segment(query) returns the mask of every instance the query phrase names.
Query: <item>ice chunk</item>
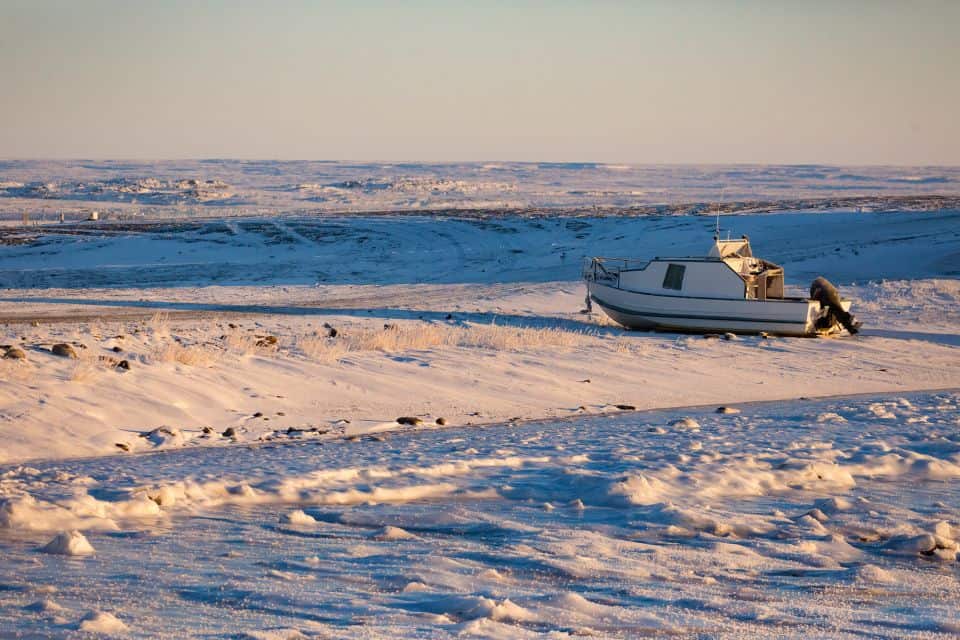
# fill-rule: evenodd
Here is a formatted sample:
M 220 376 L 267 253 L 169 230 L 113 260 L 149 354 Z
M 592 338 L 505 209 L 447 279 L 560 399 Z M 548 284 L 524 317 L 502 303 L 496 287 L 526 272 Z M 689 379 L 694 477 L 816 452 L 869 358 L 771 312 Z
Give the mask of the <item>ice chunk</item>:
M 875 565 L 865 564 L 865 565 L 852 569 L 851 572 L 852 579 L 856 582 L 874 583 L 881 584 L 891 584 L 897 582 L 896 577 L 890 572 Z
M 384 540 L 386 541 L 393 540 L 414 539 L 416 536 L 399 527 L 388 525 L 376 532 L 373 537 L 378 540 Z
M 684 417 L 670 422 L 668 426 L 674 429 L 696 431 L 700 430 L 701 426 L 697 421 L 690 417 Z
M 282 515 L 279 520 L 283 523 L 298 525 L 311 525 L 316 524 L 317 520 L 302 510 L 298 509 Z
M 127 625 L 111 613 L 92 610 L 85 615 L 81 620 L 78 626 L 78 630 L 90 633 L 113 634 L 121 634 L 125 633 L 129 630 Z
M 62 532 L 39 550 L 46 553 L 73 556 L 83 556 L 95 554 L 95 550 L 84 535 L 77 530 Z

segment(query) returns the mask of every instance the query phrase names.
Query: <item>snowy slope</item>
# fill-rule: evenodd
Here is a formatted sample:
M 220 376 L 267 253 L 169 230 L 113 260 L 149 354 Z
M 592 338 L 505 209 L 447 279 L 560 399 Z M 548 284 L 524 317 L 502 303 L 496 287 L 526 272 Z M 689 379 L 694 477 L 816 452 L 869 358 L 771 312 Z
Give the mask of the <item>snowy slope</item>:
M 578 279 L 582 257 L 597 255 L 641 257 L 659 255 L 702 255 L 708 250 L 716 220 L 711 216 L 658 216 L 592 218 L 500 216 L 481 219 L 424 216 L 300 218 L 284 217 L 181 223 L 50 225 L 17 233 L 16 243 L 0 247 L 0 288 L 150 287 L 222 284 L 349 284 L 537 282 Z M 723 233 L 750 235 L 756 253 L 785 265 L 789 281 L 806 286 L 817 275 L 825 274 L 838 284 L 865 279 L 925 277 L 960 274 L 960 209 L 934 212 L 745 214 L 721 218 Z

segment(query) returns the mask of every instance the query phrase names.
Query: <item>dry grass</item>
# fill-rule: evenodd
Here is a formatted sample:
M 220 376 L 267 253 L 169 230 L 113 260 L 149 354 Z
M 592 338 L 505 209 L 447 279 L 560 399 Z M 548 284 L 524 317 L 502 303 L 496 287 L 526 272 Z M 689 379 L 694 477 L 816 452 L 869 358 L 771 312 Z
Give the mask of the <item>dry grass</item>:
M 596 307 L 594 307 L 594 312 L 584 316 L 584 320 L 600 326 L 607 327 L 613 327 L 622 328 L 622 326 L 604 313 L 603 311 Z
M 96 379 L 103 367 L 95 360 L 91 358 L 82 358 L 73 365 L 69 375 L 70 382 L 85 383 L 89 383 Z
M 169 321 L 169 314 L 166 312 L 158 312 L 148 321 L 147 326 L 149 333 L 156 338 L 164 338 L 170 336 Z
M 227 334 L 224 340 L 224 346 L 229 351 L 243 355 L 248 355 L 258 350 L 256 345 L 257 339 L 252 333 L 234 330 Z
M 296 340 L 296 347 L 305 355 L 320 362 L 329 363 L 333 363 L 337 362 L 345 356 L 349 351 L 348 345 L 343 341 L 339 341 L 336 339 L 314 334 L 315 335 L 302 336 Z
M 476 347 L 494 350 L 513 351 L 528 351 L 545 348 L 566 350 L 582 346 L 595 336 L 586 332 L 565 330 L 558 328 L 509 327 L 496 325 L 477 325 L 465 330 L 462 329 L 456 346 L 469 347 Z
M 209 343 L 185 344 L 176 336 L 171 333 L 169 314 L 165 312 L 158 312 L 147 323 L 146 331 L 153 346 L 146 355 L 149 362 L 174 363 L 190 366 L 203 367 L 210 366 L 221 357 L 222 350 Z M 209 327 L 204 331 L 200 334 L 209 333 Z
M 29 382 L 33 380 L 35 372 L 34 367 L 25 361 L 2 358 L 0 358 L 0 381 L 5 382 Z
M 399 353 L 445 348 L 474 348 L 498 351 L 518 352 L 545 349 L 563 350 L 582 346 L 595 336 L 590 333 L 553 328 L 512 327 L 493 324 L 483 325 L 453 326 L 429 323 L 394 324 L 382 329 L 358 328 L 341 333 L 336 339 L 316 334 L 299 338 L 296 343 L 299 350 L 307 356 L 325 362 L 336 362 L 349 354 L 366 352 Z
M 171 342 L 157 347 L 152 353 L 151 360 L 159 362 L 174 362 L 190 366 L 210 366 L 217 360 L 219 355 L 218 351 L 208 345 L 182 345 L 176 342 Z

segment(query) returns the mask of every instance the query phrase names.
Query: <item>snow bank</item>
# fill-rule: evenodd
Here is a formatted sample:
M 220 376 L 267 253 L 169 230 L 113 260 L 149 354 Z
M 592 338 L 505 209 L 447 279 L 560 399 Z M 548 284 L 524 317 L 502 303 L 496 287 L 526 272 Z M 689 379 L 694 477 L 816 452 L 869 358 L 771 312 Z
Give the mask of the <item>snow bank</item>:
M 35 613 L 50 614 L 58 614 L 64 612 L 66 609 L 62 606 L 51 599 L 43 599 L 34 602 L 24 607 L 24 610 Z
M 110 635 L 123 634 L 127 633 L 129 629 L 125 623 L 111 613 L 92 610 L 82 618 L 77 627 L 80 631 Z
M 498 601 L 494 599 L 481 596 L 468 596 L 456 594 L 439 594 L 428 592 L 410 592 L 396 599 L 397 606 L 413 610 L 446 616 L 451 620 L 460 621 L 484 618 L 501 622 L 525 622 L 537 620 L 536 615 L 508 599 Z
M 384 541 L 403 540 L 416 538 L 417 537 L 402 528 L 388 525 L 376 532 L 373 536 L 375 539 Z
M 285 514 L 280 517 L 280 521 L 285 524 L 302 525 L 312 525 L 317 523 L 317 520 L 302 510 L 298 509 Z
M 85 556 L 94 554 L 95 550 L 84 535 L 78 531 L 74 530 L 60 533 L 51 541 L 39 550 L 45 553 L 72 556 Z

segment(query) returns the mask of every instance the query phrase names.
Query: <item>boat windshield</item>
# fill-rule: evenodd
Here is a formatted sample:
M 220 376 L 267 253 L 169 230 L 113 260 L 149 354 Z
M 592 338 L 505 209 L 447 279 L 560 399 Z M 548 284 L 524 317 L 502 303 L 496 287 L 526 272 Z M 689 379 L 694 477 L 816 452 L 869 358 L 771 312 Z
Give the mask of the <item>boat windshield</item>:
M 710 257 L 718 258 L 739 257 L 743 258 L 752 257 L 752 252 L 749 241 L 745 236 L 744 238 L 736 240 L 716 240 L 708 255 Z

